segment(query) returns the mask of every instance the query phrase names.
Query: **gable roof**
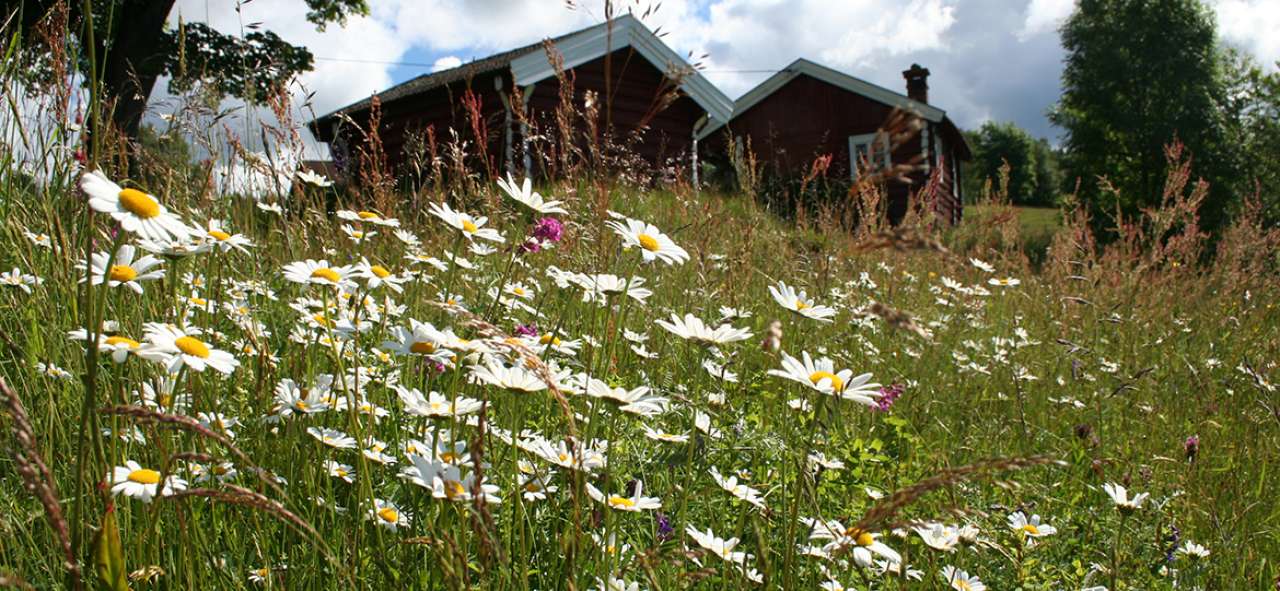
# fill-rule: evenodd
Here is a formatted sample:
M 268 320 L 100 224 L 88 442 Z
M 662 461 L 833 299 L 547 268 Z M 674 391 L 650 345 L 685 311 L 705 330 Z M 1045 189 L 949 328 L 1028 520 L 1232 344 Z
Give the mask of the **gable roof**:
M 630 13 L 612 20 L 551 39 L 563 58 L 563 68 L 569 69 L 630 46 L 659 70 L 667 72 L 674 68 L 688 68 L 687 63 Z M 509 69 L 516 85 L 527 86 L 554 76 L 556 71 L 543 48 L 543 42 L 537 42 L 449 69 L 419 76 L 375 94 L 383 104 L 418 94 L 459 81 L 490 72 Z M 734 102 L 695 70 L 691 70 L 681 81 L 680 88 L 715 121 L 727 121 L 734 113 Z M 314 132 L 327 127 L 338 115 L 355 113 L 369 109 L 372 96 L 317 118 L 309 124 Z
M 945 111 L 934 106 L 912 99 L 907 96 L 811 61 L 803 58 L 799 58 L 746 93 L 734 103 L 734 117 L 738 116 L 786 85 L 799 76 L 806 75 L 837 87 L 886 105 L 916 112 L 926 120 L 936 123 L 941 123 L 946 119 Z M 698 135 L 698 139 L 704 139 L 722 127 L 728 121 L 718 120 L 714 124 L 706 126 Z

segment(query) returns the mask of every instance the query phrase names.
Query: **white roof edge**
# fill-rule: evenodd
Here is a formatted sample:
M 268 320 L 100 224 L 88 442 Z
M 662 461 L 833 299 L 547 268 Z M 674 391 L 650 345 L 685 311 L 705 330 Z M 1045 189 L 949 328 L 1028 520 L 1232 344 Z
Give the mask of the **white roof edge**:
M 941 122 L 945 116 L 945 111 L 931 105 L 917 101 L 906 96 L 803 58 L 799 58 L 746 93 L 734 103 L 734 117 L 743 113 L 784 86 L 797 76 L 805 74 L 843 89 L 887 105 L 915 111 L 927 120 L 936 123 Z M 725 125 L 728 121 L 719 121 L 699 132 L 698 140 L 704 139 Z
M 686 62 L 632 15 L 628 14 L 615 18 L 612 24 L 612 39 L 606 22 L 579 32 L 557 43 L 557 48 L 562 55 L 564 68 L 569 69 L 603 56 L 612 51 L 628 47 L 633 48 L 661 71 L 666 72 L 671 65 L 688 66 Z M 734 113 L 734 102 L 695 70 L 681 82 L 680 88 L 717 122 L 727 121 Z M 544 52 L 533 52 L 513 60 L 510 67 L 516 84 L 524 86 L 555 76 L 555 70 Z

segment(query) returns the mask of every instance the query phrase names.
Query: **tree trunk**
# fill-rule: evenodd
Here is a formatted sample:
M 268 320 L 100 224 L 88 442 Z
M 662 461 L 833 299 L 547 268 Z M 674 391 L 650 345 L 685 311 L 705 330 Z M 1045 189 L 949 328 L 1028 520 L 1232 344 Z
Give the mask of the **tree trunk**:
M 102 65 L 101 78 L 104 94 L 116 101 L 110 118 L 122 134 L 131 140 L 136 139 L 149 96 L 159 76 L 164 71 L 165 57 L 162 51 L 165 45 L 164 24 L 175 0 L 125 0 L 117 10 L 113 37 Z M 101 53 L 104 40 L 98 40 Z

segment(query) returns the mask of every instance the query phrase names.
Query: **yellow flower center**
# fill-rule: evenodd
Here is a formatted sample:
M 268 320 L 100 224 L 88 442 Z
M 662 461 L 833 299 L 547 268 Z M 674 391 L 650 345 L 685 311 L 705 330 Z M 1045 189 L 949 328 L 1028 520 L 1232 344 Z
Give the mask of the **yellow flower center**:
M 459 459 L 458 455 L 452 452 L 444 452 L 440 454 L 440 459 L 444 462 L 449 463 L 453 463 Z
M 453 480 L 445 480 L 443 486 L 446 497 L 450 499 L 465 495 L 466 491 L 463 485 L 459 481 Z
M 110 280 L 120 282 L 128 282 L 134 280 L 138 275 L 137 271 L 131 267 L 126 265 L 113 265 L 109 268 L 108 275 Z
M 379 278 L 386 278 L 392 274 L 384 267 L 379 265 L 370 265 L 370 270 L 373 274 Z
M 802 300 L 797 300 L 796 305 L 796 310 L 803 310 L 812 306 Z
M 660 249 L 658 241 L 653 237 L 647 234 L 639 234 L 637 239 L 641 247 L 648 251 L 655 252 Z
M 348 476 L 349 472 L 342 468 L 337 468 L 334 473 L 339 477 L 344 478 Z
M 844 384 L 842 380 L 837 376 L 829 372 L 823 371 L 818 371 L 813 373 L 809 377 L 809 379 L 816 387 L 823 378 L 829 379 L 834 390 L 834 391 L 839 392 L 843 390 Z
M 228 468 L 221 465 L 216 466 L 212 467 L 211 472 L 215 475 L 221 476 L 226 474 L 229 472 Z
M 468 233 L 475 233 L 478 229 L 477 225 L 472 222 L 471 220 L 463 219 L 461 223 L 463 230 Z
M 157 201 L 141 191 L 134 189 L 128 188 L 120 191 L 118 198 L 121 205 L 128 211 L 141 218 L 147 219 L 157 217 L 160 213 L 160 207 Z
M 413 353 L 427 355 L 435 352 L 436 346 L 433 342 L 427 341 L 416 341 L 410 347 L 410 351 Z
M 304 400 L 297 400 L 294 404 L 294 408 L 300 411 L 305 411 L 309 409 L 309 404 Z
M 381 218 L 379 215 L 373 212 L 365 211 L 359 211 L 356 216 L 363 220 L 373 220 Z
M 332 269 L 327 267 L 319 267 L 311 273 L 310 277 L 323 279 L 335 283 L 340 281 L 340 275 Z
M 1028 523 L 1020 529 L 1026 533 L 1034 536 L 1039 534 L 1039 529 L 1036 525 Z
M 377 511 L 377 516 L 386 522 L 391 523 L 396 523 L 399 519 L 399 515 L 396 509 L 389 507 L 384 507 Z
M 516 295 L 520 296 L 524 296 L 527 292 L 521 287 L 515 287 L 512 292 Z
M 175 339 L 174 344 L 177 348 L 185 354 L 201 358 L 208 358 L 210 354 L 210 350 L 207 345 L 195 338 L 188 336 L 183 336 Z
M 320 313 L 315 314 L 311 317 L 317 324 L 324 326 L 332 326 L 333 322 L 327 318 L 324 314 Z
M 218 230 L 209 230 L 208 233 L 209 236 L 219 241 L 224 241 L 230 238 L 231 235 L 225 232 Z
M 131 349 L 139 348 L 140 343 L 127 337 L 117 336 L 106 337 L 105 344 L 112 346 L 123 344 L 127 345 Z
M 954 585 L 961 591 L 971 591 L 972 588 L 968 581 L 958 579 L 954 581 Z
M 607 500 L 609 505 L 618 508 L 633 508 L 637 505 L 634 500 L 616 495 L 612 495 Z
M 525 484 L 524 489 L 525 491 L 533 493 L 540 492 L 542 489 L 538 482 L 532 480 Z
M 544 334 L 540 339 L 540 343 L 544 345 L 549 344 L 556 346 L 561 345 L 562 341 L 558 338 L 550 334 Z
M 132 482 L 147 485 L 152 485 L 160 483 L 160 475 L 158 471 L 147 469 L 139 469 L 133 471 L 128 474 L 127 479 Z
M 858 545 L 862 547 L 867 547 L 871 545 L 875 542 L 874 537 L 868 532 L 861 532 L 856 535 L 855 540 Z

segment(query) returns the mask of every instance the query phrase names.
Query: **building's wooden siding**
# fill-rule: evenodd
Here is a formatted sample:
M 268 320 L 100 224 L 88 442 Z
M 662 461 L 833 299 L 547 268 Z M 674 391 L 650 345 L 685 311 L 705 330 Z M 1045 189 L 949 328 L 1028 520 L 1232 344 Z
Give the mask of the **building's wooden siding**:
M 850 136 L 873 133 L 885 125 L 892 112 L 892 107 L 809 76 L 799 75 L 771 94 L 734 117 L 726 127 L 705 140 L 707 154 L 724 153 L 729 136 L 750 139 L 751 150 L 767 175 L 804 175 L 818 156 L 832 155 L 828 176 L 851 178 L 850 158 L 848 142 Z M 888 212 L 891 220 L 897 221 L 905 214 L 909 194 L 922 188 L 928 175 L 921 171 L 911 175 L 911 184 L 891 182 L 887 188 L 889 197 Z M 891 158 L 895 164 L 908 163 L 926 153 L 921 149 L 922 133 L 894 147 Z M 958 219 L 959 205 L 951 188 L 950 165 L 946 165 L 948 173 L 940 187 L 947 193 L 939 198 L 939 204 L 945 203 L 944 218 Z M 942 125 L 934 125 L 931 133 L 927 134 L 929 144 L 928 157 L 930 164 L 945 140 Z M 950 160 L 954 154 L 946 153 L 944 160 Z
M 603 109 L 607 87 L 612 87 L 610 112 L 615 136 L 652 165 L 662 166 L 672 159 L 686 156 L 692 141 L 692 128 L 704 110 L 684 94 L 661 109 L 662 94 L 671 86 L 664 74 L 632 49 L 625 48 L 613 53 L 610 75 L 611 84 L 606 84 L 605 57 L 573 67 L 574 112 L 583 114 L 586 92 L 594 91 Z M 480 99 L 486 129 L 489 166 L 500 174 L 505 168 L 507 116 L 505 102 L 512 89 L 511 73 L 505 68 L 382 105 L 382 120 L 379 131 L 385 152 L 393 168 L 400 169 L 406 161 L 404 154 L 408 134 L 433 126 L 437 140 L 442 146 L 451 140 L 450 128 L 461 138 L 471 142 L 471 153 L 476 154 L 476 139 L 463 97 L 468 88 Z M 559 105 L 560 81 L 552 78 L 536 83 L 527 101 L 531 116 L 543 136 L 553 136 L 556 131 L 554 115 Z M 521 164 L 519 127 L 513 126 L 512 142 L 517 170 Z M 350 153 L 355 154 L 360 143 L 357 134 L 347 134 Z M 574 122 L 574 132 L 586 134 L 586 127 L 580 119 Z M 367 112 L 355 121 L 363 128 L 368 126 Z M 501 77 L 502 91 L 495 89 L 495 81 Z M 642 124 L 645 128 L 640 135 L 634 135 Z

